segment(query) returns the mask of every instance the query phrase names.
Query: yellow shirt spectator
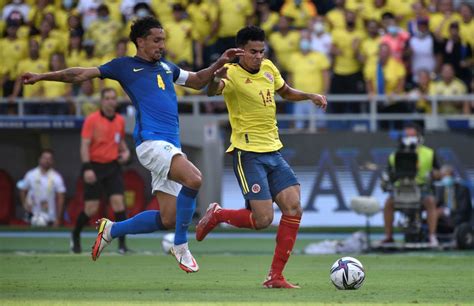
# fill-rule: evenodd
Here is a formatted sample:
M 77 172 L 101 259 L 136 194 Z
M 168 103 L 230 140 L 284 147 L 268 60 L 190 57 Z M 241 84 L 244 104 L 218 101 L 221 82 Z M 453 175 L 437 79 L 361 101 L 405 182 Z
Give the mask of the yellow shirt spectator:
M 22 59 L 18 64 L 17 71 L 16 75 L 19 76 L 24 73 L 30 71 L 37 73 L 43 73 L 48 71 L 48 65 L 47 61 L 42 59 L 38 59 L 34 60 L 30 58 Z M 42 94 L 43 88 L 43 82 L 38 82 L 32 85 L 23 86 L 23 97 L 26 98 L 36 97 Z
M 274 27 L 277 25 L 279 18 L 279 14 L 275 12 L 271 12 L 267 19 L 266 20 L 261 22 L 259 26 L 262 30 L 264 30 L 267 35 L 273 32 Z
M 122 25 L 114 20 L 97 20 L 92 22 L 85 35 L 85 38 L 93 40 L 95 44 L 95 52 L 96 56 L 100 57 L 110 52 L 114 51 L 116 43 L 120 38 L 120 34 Z
M 5 38 L 0 40 L 0 52 L 1 58 L 2 63 L 0 67 L 1 75 L 8 75 L 10 80 L 16 79 L 16 72 L 18 63 L 23 59 L 27 58 L 28 54 L 28 48 L 27 41 L 20 39 L 12 39 Z
M 283 70 L 288 71 L 290 64 L 290 59 L 293 54 L 299 51 L 300 33 L 297 31 L 289 31 L 285 36 L 280 32 L 275 32 L 271 34 L 269 38 L 269 42 L 273 49 L 275 53 L 277 61 L 279 65 Z
M 50 13 L 55 14 L 55 10 L 56 10 L 55 6 L 51 4 L 48 4 L 47 6 L 42 9 L 35 5 L 31 6 L 30 5 L 30 10 L 28 14 L 28 19 L 31 24 L 38 29 L 39 29 L 43 20 L 43 18 L 46 13 Z
M 471 46 L 471 49 L 474 49 L 474 19 L 471 19 L 471 21 L 467 23 L 463 22 L 463 21 L 459 23 L 460 27 L 460 35 L 463 41 Z
M 253 8 L 252 4 L 250 0 L 218 0 L 219 8 L 219 13 L 218 17 L 219 23 L 219 27 L 217 36 L 220 38 L 227 37 L 234 37 L 239 30 L 244 27 L 247 23 L 247 18 L 253 14 Z
M 460 15 L 458 13 L 454 13 L 449 16 L 450 17 L 445 17 L 445 15 L 440 13 L 435 13 L 430 15 L 429 22 L 429 27 L 431 32 L 436 35 L 436 32 L 441 25 L 440 34 L 442 38 L 448 38 L 449 36 L 449 27 L 452 22 L 455 22 L 462 23 L 462 19 Z
M 177 22 L 171 22 L 167 23 L 164 27 L 167 35 L 166 42 L 166 47 L 169 58 L 172 62 L 178 63 L 184 61 L 188 63 L 193 63 L 193 47 L 191 34 L 192 32 L 192 23 L 188 20 L 184 19 Z
M 192 35 L 194 39 L 200 42 L 205 42 L 203 40 L 216 33 L 211 33 L 211 29 L 214 22 L 216 21 L 218 12 L 217 6 L 210 1 L 212 0 L 202 0 L 199 4 L 194 2 L 190 3 L 186 9 L 188 15 L 192 24 Z
M 445 96 L 452 96 L 465 95 L 467 92 L 467 88 L 465 84 L 461 80 L 454 78 L 450 83 L 446 83 L 442 80 L 432 83 L 429 91 L 430 95 Z M 461 101 L 457 102 L 445 102 L 441 101 L 439 104 L 439 112 L 445 114 L 457 114 L 461 113 L 460 104 L 462 104 Z
M 68 67 L 76 67 L 80 66 L 80 64 L 82 61 L 83 63 L 86 58 L 86 53 L 84 50 L 80 50 L 74 49 L 76 50 L 72 50 L 66 54 L 66 63 Z
M 152 0 L 151 2 L 151 6 L 153 10 L 157 16 L 158 20 L 163 24 L 165 24 L 171 21 L 173 21 L 173 12 L 172 8 L 174 4 L 180 4 L 184 6 L 188 3 L 183 1 L 177 0 Z
M 372 5 L 369 5 L 363 9 L 360 15 L 361 15 L 363 19 L 368 20 L 376 20 L 377 22 L 381 22 L 383 13 L 391 12 L 391 9 L 386 5 L 385 5 L 381 7 L 376 7 Z
M 406 70 L 402 63 L 401 63 L 391 56 L 383 67 L 383 73 L 385 86 L 384 91 L 385 94 L 392 94 L 396 93 L 399 82 L 404 79 L 406 75 Z M 378 86 L 377 81 L 377 70 L 378 60 L 367 65 L 364 69 L 364 77 L 366 81 L 371 83 L 376 94 Z
M 40 58 L 49 61 L 50 56 L 54 53 L 61 52 L 63 51 L 63 46 L 58 38 L 52 37 L 50 36 L 46 38 L 43 38 L 39 35 L 33 37 L 40 45 Z M 65 43 L 64 46 L 66 45 Z
M 329 69 L 330 65 L 328 58 L 324 54 L 317 52 L 310 52 L 305 55 L 305 54 L 298 52 L 293 54 L 290 60 L 291 63 L 290 70 L 292 76 L 293 86 L 299 90 L 310 92 L 324 93 L 325 89 L 324 86 L 323 71 Z
M 71 91 L 71 85 L 72 84 L 59 82 L 45 81 L 43 85 L 44 86 L 43 95 L 44 98 L 56 99 L 63 98 L 69 95 Z
M 407 23 L 410 19 L 414 18 L 415 16 L 413 8 L 413 4 L 420 1 L 421 0 L 387 0 L 387 4 L 386 5 L 389 9 L 391 13 L 392 13 L 396 16 L 398 16 L 402 17 L 401 24 L 399 25 L 405 28 L 405 27 Z
M 293 19 L 293 26 L 299 28 L 303 28 L 307 27 L 309 20 L 317 15 L 317 10 L 315 6 L 311 1 L 307 0 L 286 0 L 281 9 L 280 12 L 281 15 L 289 17 Z M 299 6 L 294 2 L 299 1 Z
M 363 40 L 360 46 L 360 51 L 362 56 L 364 57 L 365 65 L 377 60 L 378 52 L 381 38 L 379 37 L 373 38 L 368 36 L 364 39 Z
M 356 56 L 356 50 L 354 50 L 353 43 L 356 39 L 362 41 L 365 35 L 361 32 L 357 31 L 352 31 L 350 32 L 344 29 L 342 30 L 337 30 L 333 31 L 332 36 L 333 44 L 338 48 L 341 53 L 335 56 L 334 61 L 334 65 L 333 69 L 334 73 L 341 75 L 350 75 L 356 73 L 361 70 L 361 65 Z

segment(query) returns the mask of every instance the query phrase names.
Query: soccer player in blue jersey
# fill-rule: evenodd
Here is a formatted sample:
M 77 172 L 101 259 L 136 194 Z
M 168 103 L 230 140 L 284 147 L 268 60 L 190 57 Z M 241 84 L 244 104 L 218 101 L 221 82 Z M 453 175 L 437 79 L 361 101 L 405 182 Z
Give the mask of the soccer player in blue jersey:
M 130 234 L 145 233 L 175 228 L 175 238 L 172 253 L 178 262 L 181 269 L 187 272 L 197 272 L 199 268 L 188 247 L 187 238 L 187 230 L 195 210 L 197 194 L 202 180 L 200 171 L 190 162 L 182 152 L 179 137 L 179 126 L 177 100 L 172 82 L 196 89 L 203 88 L 213 77 L 213 73 L 235 57 L 243 54 L 242 49 L 229 49 L 211 66 L 196 72 L 185 71 L 163 58 L 165 47 L 165 32 L 160 23 L 152 17 L 138 19 L 131 27 L 130 38 L 137 48 L 136 57 L 123 57 L 117 58 L 101 66 L 89 68 L 79 67 L 38 74 L 29 72 L 22 75 L 24 84 L 32 84 L 43 80 L 75 83 L 98 77 L 117 80 L 131 99 L 136 109 L 136 123 L 134 131 L 134 137 L 138 159 L 152 174 L 152 188 L 160 204 L 160 211 L 153 210 L 145 211 L 131 218 L 121 222 L 112 222 L 105 218 L 98 220 L 98 236 L 92 249 L 92 259 L 96 260 L 104 248 L 115 238 Z

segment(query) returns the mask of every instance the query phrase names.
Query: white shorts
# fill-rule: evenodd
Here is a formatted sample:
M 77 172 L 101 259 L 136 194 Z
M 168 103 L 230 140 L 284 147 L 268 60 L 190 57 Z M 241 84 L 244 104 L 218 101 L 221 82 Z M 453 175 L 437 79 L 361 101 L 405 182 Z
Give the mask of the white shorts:
M 142 165 L 151 172 L 152 178 L 152 192 L 160 191 L 172 195 L 177 196 L 180 191 L 182 186 L 178 183 L 169 179 L 168 175 L 171 165 L 172 159 L 176 154 L 185 155 L 181 150 L 181 149 L 168 142 L 159 140 L 152 140 L 150 141 L 146 141 L 140 144 L 136 149 L 137 157 Z

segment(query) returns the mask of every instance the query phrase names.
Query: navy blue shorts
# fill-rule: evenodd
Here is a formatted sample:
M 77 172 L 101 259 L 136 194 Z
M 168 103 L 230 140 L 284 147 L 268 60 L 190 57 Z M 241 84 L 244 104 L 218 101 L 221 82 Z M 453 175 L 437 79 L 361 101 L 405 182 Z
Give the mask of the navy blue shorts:
M 291 186 L 299 184 L 295 174 L 288 164 L 283 158 L 279 151 L 267 153 L 258 153 L 243 151 L 236 148 L 233 152 L 233 168 L 243 195 L 246 201 L 253 200 L 263 200 L 274 199 L 279 192 Z

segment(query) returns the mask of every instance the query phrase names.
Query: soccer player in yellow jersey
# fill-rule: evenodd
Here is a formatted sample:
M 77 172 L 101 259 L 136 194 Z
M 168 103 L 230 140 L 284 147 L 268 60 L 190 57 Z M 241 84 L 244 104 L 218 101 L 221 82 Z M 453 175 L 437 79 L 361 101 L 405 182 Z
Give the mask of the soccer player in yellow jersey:
M 262 285 L 267 288 L 300 288 L 285 280 L 282 273 L 295 243 L 302 214 L 300 199 L 300 185 L 293 171 L 278 151 L 284 146 L 280 142 L 276 120 L 275 91 L 285 99 L 293 101 L 309 100 L 325 110 L 327 104 L 325 96 L 300 91 L 292 88 L 286 84 L 278 70 L 270 60 L 264 58 L 265 44 L 265 32 L 258 27 L 249 26 L 238 31 L 235 44 L 244 51 L 244 55 L 240 56 L 238 64 L 229 64 L 216 71 L 214 80 L 208 84 L 208 96 L 223 93 L 229 113 L 229 117 L 232 129 L 231 144 L 227 151 L 233 155 L 234 170 L 246 202 L 246 209 L 236 210 L 223 209 L 216 203 L 211 203 L 205 215 L 198 224 L 196 230 L 196 240 L 201 241 L 219 223 L 224 222 L 240 228 L 261 229 L 268 227 L 273 221 L 273 202 L 275 201 L 282 213 L 276 239 L 276 247 L 269 275 Z

